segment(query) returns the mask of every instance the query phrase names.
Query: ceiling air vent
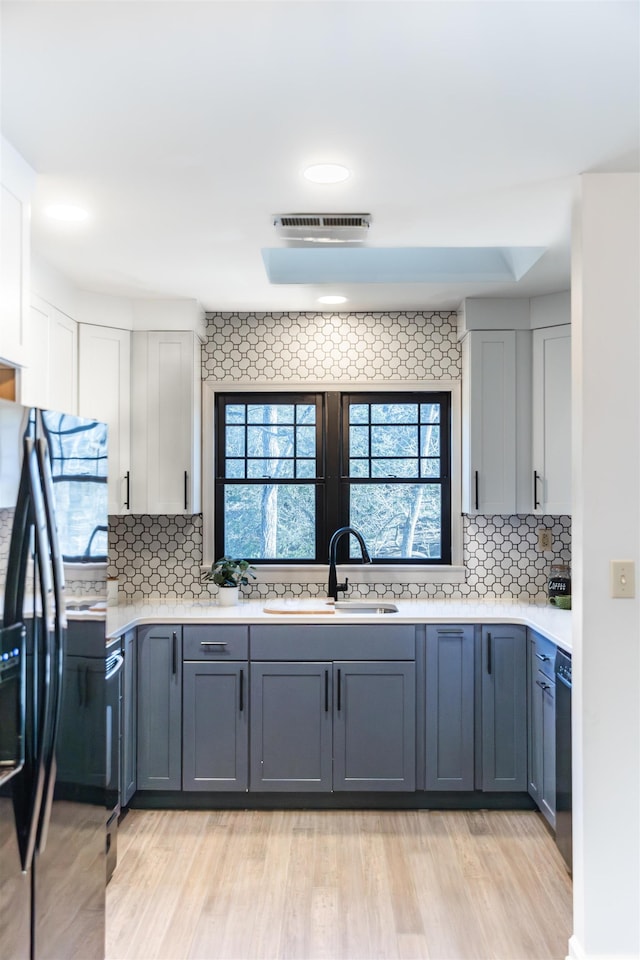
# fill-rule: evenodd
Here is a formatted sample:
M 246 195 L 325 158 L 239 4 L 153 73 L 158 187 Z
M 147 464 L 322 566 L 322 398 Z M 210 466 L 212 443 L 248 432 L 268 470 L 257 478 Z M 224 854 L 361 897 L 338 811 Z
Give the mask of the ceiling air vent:
M 278 237 L 283 240 L 321 243 L 363 242 L 366 238 L 371 221 L 371 214 L 336 214 L 295 213 L 289 214 L 275 215 L 273 221 Z

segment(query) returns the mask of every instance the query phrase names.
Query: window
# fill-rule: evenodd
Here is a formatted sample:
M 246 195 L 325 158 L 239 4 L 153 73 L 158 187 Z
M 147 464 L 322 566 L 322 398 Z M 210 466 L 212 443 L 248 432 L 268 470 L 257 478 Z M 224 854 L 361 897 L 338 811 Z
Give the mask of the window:
M 63 560 L 70 563 L 86 563 L 107 562 L 107 426 L 103 423 L 86 420 L 70 415 L 42 411 L 42 421 L 49 446 L 59 541 Z
M 216 555 L 230 554 L 261 562 L 326 562 L 329 535 L 337 528 L 350 523 L 362 532 L 374 562 L 392 563 L 451 564 L 450 393 L 334 393 L 305 394 L 221 394 L 217 396 L 216 505 Z M 359 547 L 353 538 L 342 538 L 343 558 L 359 558 Z

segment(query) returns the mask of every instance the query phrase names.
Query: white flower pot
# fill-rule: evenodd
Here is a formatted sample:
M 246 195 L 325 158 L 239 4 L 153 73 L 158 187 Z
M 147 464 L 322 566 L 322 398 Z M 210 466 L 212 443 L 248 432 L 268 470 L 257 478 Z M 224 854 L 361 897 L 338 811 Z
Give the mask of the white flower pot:
M 231 587 L 220 586 L 218 592 L 218 603 L 223 606 L 232 606 L 237 604 L 239 600 L 239 586 Z

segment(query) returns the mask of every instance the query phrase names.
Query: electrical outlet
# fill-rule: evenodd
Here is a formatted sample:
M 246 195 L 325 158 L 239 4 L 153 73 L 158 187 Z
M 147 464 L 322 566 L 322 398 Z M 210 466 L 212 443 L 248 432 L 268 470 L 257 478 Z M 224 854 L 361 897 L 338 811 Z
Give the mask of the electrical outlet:
M 635 563 L 632 561 L 611 561 L 610 567 L 611 581 L 611 594 L 612 598 L 629 599 L 635 598 Z
M 540 552 L 547 552 L 553 549 L 552 529 L 548 528 L 539 528 L 537 531 L 537 547 Z

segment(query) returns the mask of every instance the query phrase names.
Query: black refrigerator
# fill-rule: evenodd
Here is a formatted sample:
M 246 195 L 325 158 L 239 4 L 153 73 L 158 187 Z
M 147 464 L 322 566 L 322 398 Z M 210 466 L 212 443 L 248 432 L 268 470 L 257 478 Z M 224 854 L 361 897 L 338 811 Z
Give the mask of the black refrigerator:
M 0 633 L 0 959 L 5 960 L 103 960 L 104 950 L 107 733 L 105 691 L 105 652 L 94 647 L 89 651 L 68 649 L 64 576 L 83 582 L 78 571 L 93 570 L 92 590 L 104 578 L 107 555 L 107 429 L 103 423 L 0 401 L 0 595 L 3 599 Z M 77 670 L 75 656 L 80 652 L 94 658 L 90 721 L 77 715 L 78 694 L 86 700 L 88 669 Z

